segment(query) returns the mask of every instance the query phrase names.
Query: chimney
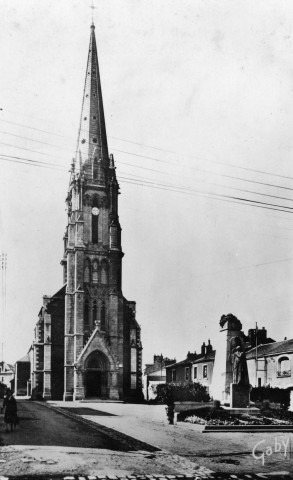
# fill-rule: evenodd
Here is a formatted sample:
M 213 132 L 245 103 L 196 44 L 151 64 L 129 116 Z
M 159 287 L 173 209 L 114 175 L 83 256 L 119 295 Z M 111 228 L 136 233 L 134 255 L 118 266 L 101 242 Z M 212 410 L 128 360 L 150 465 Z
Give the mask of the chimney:
M 212 351 L 212 345 L 210 343 L 210 338 L 208 341 L 208 345 L 206 347 L 206 354 L 210 354 Z
M 204 341 L 201 347 L 201 354 L 204 355 L 206 354 L 206 346 Z

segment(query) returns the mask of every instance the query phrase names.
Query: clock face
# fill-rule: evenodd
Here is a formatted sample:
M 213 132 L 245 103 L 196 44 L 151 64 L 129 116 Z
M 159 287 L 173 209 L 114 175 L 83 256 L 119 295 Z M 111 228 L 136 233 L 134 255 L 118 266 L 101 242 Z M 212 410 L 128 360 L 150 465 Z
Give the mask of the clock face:
M 95 216 L 99 214 L 99 209 L 97 207 L 93 207 L 92 210 L 92 214 L 95 215 Z

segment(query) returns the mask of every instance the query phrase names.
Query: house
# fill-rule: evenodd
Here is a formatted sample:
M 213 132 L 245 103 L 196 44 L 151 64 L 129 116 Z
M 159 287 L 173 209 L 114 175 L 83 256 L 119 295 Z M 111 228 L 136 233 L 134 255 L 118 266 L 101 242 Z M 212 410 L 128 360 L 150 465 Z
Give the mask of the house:
M 30 376 L 31 372 L 30 365 L 31 367 L 30 359 L 30 355 L 29 353 L 16 362 L 15 366 L 14 389 L 16 396 L 26 396 L 30 395 Z
M 166 382 L 166 366 L 176 363 L 176 359 L 170 359 L 166 357 L 164 358 L 162 354 L 160 355 L 154 355 L 154 360 L 152 364 L 146 364 L 145 369 L 143 373 L 143 391 L 145 400 L 151 400 L 156 398 L 156 388 L 158 384 Z
M 13 381 L 14 375 L 14 367 L 10 364 L 7 363 L 3 361 L 1 361 L 0 364 L 0 382 L 5 385 L 5 386 L 10 388 L 11 384 L 12 379 Z
M 270 343 L 263 345 L 262 344 L 248 351 L 246 355 L 250 383 L 253 387 L 268 386 L 283 388 L 293 388 L 293 339 Z
M 246 338 L 246 357 L 250 384 L 254 387 L 267 386 L 292 389 L 292 406 L 293 404 L 293 339 L 278 342 L 267 336 L 267 331 L 264 327 L 261 329 L 250 329 Z M 194 382 L 198 382 L 206 386 L 208 391 L 212 381 L 214 364 L 216 357 L 216 352 L 208 340 L 208 344 L 203 343 L 200 354 L 188 352 L 185 360 L 166 366 L 166 379 L 167 383 L 174 382 L 180 382 L 185 383 Z
M 175 382 L 185 383 L 194 382 L 198 382 L 206 386 L 208 391 L 212 380 L 213 367 L 215 358 L 215 351 L 213 349 L 209 339 L 207 344 L 203 343 L 201 347 L 201 351 L 198 355 L 196 352 L 192 353 L 188 352 L 185 360 L 166 366 L 166 383 Z

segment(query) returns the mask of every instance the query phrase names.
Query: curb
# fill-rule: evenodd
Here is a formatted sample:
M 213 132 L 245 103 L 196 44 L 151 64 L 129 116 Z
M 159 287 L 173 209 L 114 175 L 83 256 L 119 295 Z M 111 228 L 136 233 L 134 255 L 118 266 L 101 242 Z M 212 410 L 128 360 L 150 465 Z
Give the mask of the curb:
M 203 428 L 203 433 L 207 433 L 211 432 L 216 433 L 230 432 L 257 433 L 264 432 L 262 433 L 273 432 L 293 432 L 293 425 L 206 425 L 204 429 Z

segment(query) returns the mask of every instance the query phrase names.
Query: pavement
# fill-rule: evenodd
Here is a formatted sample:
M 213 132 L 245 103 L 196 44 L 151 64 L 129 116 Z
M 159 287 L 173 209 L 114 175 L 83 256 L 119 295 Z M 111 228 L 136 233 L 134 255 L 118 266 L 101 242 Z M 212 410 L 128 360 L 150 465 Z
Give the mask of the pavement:
M 87 402 L 48 402 L 49 405 L 64 410 L 68 413 L 76 413 L 82 418 L 107 428 L 135 438 L 140 441 L 156 447 L 162 451 L 167 452 L 182 459 L 182 466 L 190 471 L 181 473 L 197 473 L 209 475 L 213 472 L 229 474 L 269 474 L 274 473 L 276 477 L 285 472 L 293 478 L 293 433 L 277 432 L 279 434 L 230 432 L 226 433 L 203 433 L 203 426 L 179 421 L 177 425 L 169 425 L 167 419 L 164 405 L 131 404 L 102 402 Z M 193 472 L 189 470 L 192 464 L 194 465 Z
M 247 434 L 239 433 L 202 433 L 202 426 L 179 422 L 174 426 L 168 424 L 164 405 L 137 405 L 114 402 L 62 402 L 51 401 L 37 403 L 44 409 L 49 409 L 91 427 L 95 431 L 104 433 L 113 439 L 132 447 L 128 452 L 91 448 L 80 448 L 39 445 L 8 445 L 0 448 L 0 479 L 35 479 L 98 480 L 132 479 L 137 480 L 189 480 L 206 478 L 227 479 L 293 478 L 293 435 L 284 433 L 276 435 L 260 433 Z

